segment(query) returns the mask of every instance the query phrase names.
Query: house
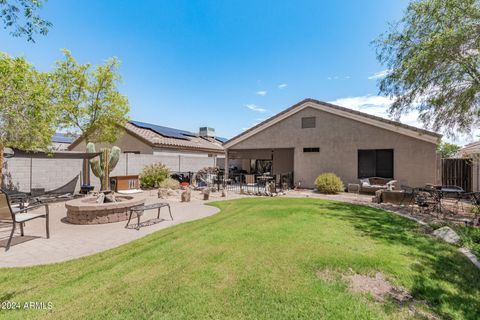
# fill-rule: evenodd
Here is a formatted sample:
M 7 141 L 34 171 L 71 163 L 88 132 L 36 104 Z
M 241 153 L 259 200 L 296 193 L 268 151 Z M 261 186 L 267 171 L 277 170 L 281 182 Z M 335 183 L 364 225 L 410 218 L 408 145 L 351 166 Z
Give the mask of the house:
M 59 132 L 58 132 L 56 133 L 55 133 L 51 140 L 50 150 L 54 151 L 66 151 L 70 145 L 75 139 L 75 137 Z
M 214 129 L 205 127 L 200 129 L 198 133 L 194 133 L 187 131 L 157 125 L 138 121 L 128 121 L 124 127 L 124 131 L 112 145 L 118 146 L 125 153 L 143 154 L 173 156 L 204 157 L 224 158 L 224 150 L 222 144 L 224 139 L 216 137 Z M 69 146 L 69 150 L 74 151 L 86 151 L 85 139 L 81 136 Z M 105 144 L 99 144 L 96 149 L 106 146 Z
M 439 134 L 313 99 L 306 99 L 236 136 L 224 143 L 226 154 L 226 166 L 230 169 L 234 167 L 255 174 L 258 168 L 269 168 L 273 174 L 293 173 L 294 183 L 298 186 L 313 188 L 316 177 L 323 172 L 335 172 L 345 184 L 358 183 L 360 178 L 371 177 L 380 177 L 396 179 L 399 185 L 423 186 L 427 183 L 439 183 L 439 159 L 436 153 L 436 146 L 442 136 Z

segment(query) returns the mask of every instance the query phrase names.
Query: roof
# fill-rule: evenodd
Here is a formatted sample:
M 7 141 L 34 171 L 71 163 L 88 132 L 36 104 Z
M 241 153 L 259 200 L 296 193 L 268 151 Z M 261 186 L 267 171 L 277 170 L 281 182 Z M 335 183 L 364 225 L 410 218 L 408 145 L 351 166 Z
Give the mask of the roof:
M 475 141 L 477 142 L 470 143 L 466 145 L 461 149 L 460 149 L 458 153 L 462 155 L 480 154 L 480 141 Z
M 61 143 L 67 143 L 69 144 L 73 142 L 76 138 L 76 137 L 65 134 L 65 133 L 64 133 L 59 132 L 55 133 L 51 140 L 52 142 Z
M 187 149 L 192 149 L 217 152 L 223 152 L 224 150 L 222 142 L 212 137 L 201 137 L 197 134 L 182 130 L 171 128 L 135 121 L 130 121 L 125 126 L 126 131 L 143 140 L 149 144 L 155 147 L 180 148 Z
M 224 143 L 224 147 L 228 148 L 282 120 L 308 107 L 315 108 L 327 112 L 366 123 L 416 138 L 437 144 L 442 135 L 441 134 L 401 123 L 399 122 L 383 118 L 329 103 L 314 99 L 307 98 L 275 115 L 239 134 Z
M 139 121 L 130 121 L 125 124 L 124 129 L 130 134 L 144 142 L 153 148 L 153 147 L 174 149 L 191 150 L 218 153 L 223 153 L 224 149 L 222 145 L 222 138 L 205 137 L 201 137 L 197 134 L 188 131 L 166 127 Z M 71 149 L 83 140 L 83 137 L 79 137 L 68 147 Z

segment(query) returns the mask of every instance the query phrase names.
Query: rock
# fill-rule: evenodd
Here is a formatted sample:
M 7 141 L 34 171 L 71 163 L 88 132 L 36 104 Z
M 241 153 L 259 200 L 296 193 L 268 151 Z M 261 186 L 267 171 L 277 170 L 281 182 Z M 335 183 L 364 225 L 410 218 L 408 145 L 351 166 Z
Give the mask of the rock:
M 168 193 L 168 189 L 163 188 L 159 188 L 158 191 L 158 198 L 164 199 L 169 195 Z
M 202 191 L 203 195 L 203 200 L 209 200 L 210 193 L 210 189 L 208 188 L 206 188 Z
M 117 202 L 116 201 L 116 199 L 114 194 L 113 193 L 105 195 L 104 202 L 105 203 Z
M 99 204 L 103 204 L 105 199 L 105 194 L 103 193 L 101 193 L 97 196 L 96 201 Z
M 460 237 L 458 235 L 454 230 L 447 226 L 445 226 L 440 228 L 433 231 L 433 235 L 443 240 L 448 243 L 456 244 L 460 241 Z
M 188 188 L 183 192 L 181 194 L 181 202 L 190 202 L 191 198 L 191 193 L 190 188 Z

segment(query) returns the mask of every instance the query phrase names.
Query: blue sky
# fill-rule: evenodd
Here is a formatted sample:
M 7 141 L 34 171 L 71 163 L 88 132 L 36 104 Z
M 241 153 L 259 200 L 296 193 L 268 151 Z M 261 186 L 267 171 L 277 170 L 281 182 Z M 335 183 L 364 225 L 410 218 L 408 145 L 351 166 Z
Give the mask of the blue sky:
M 386 117 L 385 109 L 389 102 L 387 98 L 379 96 L 375 74 L 385 69 L 376 61 L 375 51 L 370 42 L 387 28 L 387 22 L 399 19 L 408 2 L 404 0 L 332 1 L 150 1 L 97 1 L 49 0 L 41 11 L 42 15 L 54 24 L 47 37 L 37 36 L 36 43 L 30 43 L 22 38 L 12 38 L 5 29 L 0 31 L 1 50 L 13 55 L 22 55 L 42 70 L 50 70 L 57 59 L 61 58 L 60 48 L 70 49 L 79 62 L 97 64 L 112 56 L 118 57 L 122 61 L 121 72 L 124 81 L 120 89 L 130 100 L 132 119 L 195 131 L 201 126 L 210 126 L 215 128 L 219 136 L 230 137 L 305 98 L 310 97 Z M 416 114 L 403 117 L 402 122 L 417 125 Z

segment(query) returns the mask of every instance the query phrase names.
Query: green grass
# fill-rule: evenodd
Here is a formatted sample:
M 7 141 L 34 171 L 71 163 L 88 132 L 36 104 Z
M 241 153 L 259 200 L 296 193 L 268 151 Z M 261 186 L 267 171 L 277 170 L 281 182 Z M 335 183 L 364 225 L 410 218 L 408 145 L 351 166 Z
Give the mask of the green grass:
M 88 257 L 59 264 L 27 268 L 0 269 L 0 301 L 51 301 L 55 307 L 50 311 L 39 310 L 0 311 L 0 318 L 29 319 L 33 318 L 82 319 L 120 318 L 127 319 L 301 319 L 374 319 L 409 318 L 408 307 L 389 301 L 378 303 L 368 296 L 352 293 L 341 277 L 331 280 L 319 278 L 316 274 L 326 268 L 339 274 L 351 272 L 366 274 L 381 271 L 393 284 L 408 288 L 417 302 L 417 308 L 444 318 L 480 319 L 480 272 L 452 246 L 441 243 L 419 232 L 415 223 L 380 210 L 342 203 L 308 199 L 251 199 L 213 203 L 222 210 L 215 216 L 165 229 L 118 248 Z
M 478 257 L 480 257 L 480 228 L 476 227 L 461 225 L 454 223 L 442 223 L 438 224 L 434 224 L 430 225 L 435 229 L 444 226 L 449 226 L 459 235 L 460 239 L 460 245 L 469 249 Z

